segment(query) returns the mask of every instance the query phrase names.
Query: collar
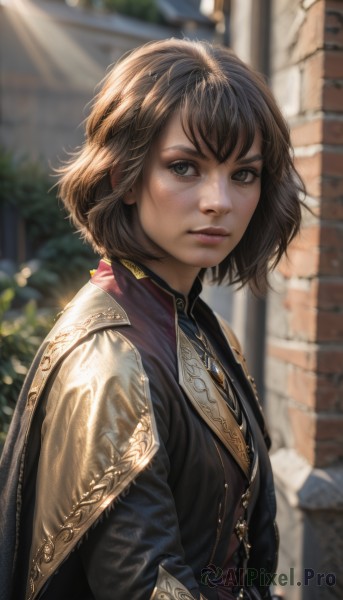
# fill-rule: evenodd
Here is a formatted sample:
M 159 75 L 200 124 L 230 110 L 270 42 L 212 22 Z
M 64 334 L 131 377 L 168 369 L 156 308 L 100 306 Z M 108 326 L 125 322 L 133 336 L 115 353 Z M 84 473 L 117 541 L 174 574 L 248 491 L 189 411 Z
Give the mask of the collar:
M 202 290 L 202 284 L 199 277 L 196 278 L 188 295 L 186 296 L 174 289 L 163 279 L 146 266 L 136 262 L 137 263 L 121 258 L 120 263 L 130 271 L 135 277 L 137 279 L 149 278 L 153 283 L 161 288 L 175 298 L 175 303 L 178 313 L 182 313 L 186 312 L 191 313 L 195 303 L 199 296 Z M 105 262 L 112 264 L 106 258 Z

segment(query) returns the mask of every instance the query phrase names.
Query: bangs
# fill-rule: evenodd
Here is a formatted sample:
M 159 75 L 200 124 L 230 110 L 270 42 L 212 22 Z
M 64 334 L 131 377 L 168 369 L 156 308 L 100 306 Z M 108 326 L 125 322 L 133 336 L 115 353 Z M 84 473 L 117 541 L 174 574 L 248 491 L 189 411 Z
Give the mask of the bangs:
M 247 98 L 246 93 L 237 93 L 226 80 L 221 81 L 216 78 L 210 80 L 203 78 L 188 86 L 183 96 L 180 107 L 181 122 L 186 135 L 200 153 L 202 143 L 215 156 L 219 163 L 225 162 L 235 151 L 238 159 L 245 156 L 253 144 L 258 126 L 258 118 Z

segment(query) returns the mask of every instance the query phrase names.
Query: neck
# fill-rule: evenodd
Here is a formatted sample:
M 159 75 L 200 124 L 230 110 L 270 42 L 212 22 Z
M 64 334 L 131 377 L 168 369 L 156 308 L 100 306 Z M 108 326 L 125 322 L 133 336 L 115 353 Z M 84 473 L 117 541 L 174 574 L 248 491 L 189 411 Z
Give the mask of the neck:
M 167 283 L 169 287 L 187 297 L 200 271 L 197 267 L 192 267 L 187 269 L 181 273 L 178 271 L 168 267 L 163 260 L 159 261 L 153 260 L 141 263 Z

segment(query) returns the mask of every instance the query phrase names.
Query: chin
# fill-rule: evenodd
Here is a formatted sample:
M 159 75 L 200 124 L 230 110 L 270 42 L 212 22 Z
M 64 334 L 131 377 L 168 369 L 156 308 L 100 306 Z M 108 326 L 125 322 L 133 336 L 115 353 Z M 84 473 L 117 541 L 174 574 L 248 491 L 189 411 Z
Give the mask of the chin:
M 216 260 L 209 260 L 199 261 L 198 268 L 204 269 L 217 267 L 220 264 L 226 259 L 228 255 L 223 256 L 225 257 L 221 257 Z

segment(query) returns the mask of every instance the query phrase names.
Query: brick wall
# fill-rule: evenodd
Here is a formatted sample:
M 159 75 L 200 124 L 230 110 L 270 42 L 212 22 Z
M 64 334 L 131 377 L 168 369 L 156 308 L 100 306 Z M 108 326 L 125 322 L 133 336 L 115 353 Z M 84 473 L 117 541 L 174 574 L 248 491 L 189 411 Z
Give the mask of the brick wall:
M 269 300 L 267 382 L 269 413 L 276 446 L 294 447 L 313 467 L 325 467 L 343 461 L 343 2 L 330 0 L 305 1 L 295 0 L 274 2 L 272 69 L 274 90 L 290 123 L 297 167 L 305 182 L 308 193 L 308 203 L 315 214 L 304 214 L 304 226 L 301 234 L 291 247 L 288 260 L 284 260 L 273 280 L 278 295 L 271 293 Z
M 272 85 L 290 125 L 297 167 L 305 182 L 308 194 L 307 202 L 314 213 L 305 212 L 302 232 L 290 248 L 288 260 L 284 259 L 272 280 L 275 290 L 268 297 L 267 326 L 266 403 L 274 444 L 273 463 L 278 503 L 278 519 L 281 541 L 278 571 L 286 574 L 292 566 L 296 572 L 296 581 L 303 582 L 304 569 L 310 568 L 317 573 L 332 573 L 337 579 L 334 586 L 302 585 L 288 585 L 278 590 L 286 600 L 340 600 L 343 596 L 343 584 L 339 577 L 343 547 L 343 312 L 343 2 L 330 0 L 272 0 L 271 30 Z
M 289 250 L 289 260 L 284 260 L 271 279 L 274 291 L 268 292 L 266 325 L 265 408 L 273 440 L 271 457 L 276 488 L 280 537 L 279 561 L 276 576 L 283 574 L 283 582 L 276 590 L 284 600 L 342 600 L 343 510 L 343 0 L 232 0 L 232 39 L 237 53 L 256 67 L 254 43 L 246 44 L 244 54 L 241 47 L 241 31 L 251 32 L 253 40 L 269 47 L 270 81 L 281 108 L 290 125 L 297 166 L 305 182 L 308 192 L 307 202 L 314 213 L 305 212 L 302 233 Z M 335 585 L 318 584 L 318 577 L 304 586 L 305 569 L 312 569 L 315 575 L 329 574 Z M 263 40 L 261 18 L 256 20 L 256 13 L 262 7 L 266 10 L 271 39 Z M 291 570 L 294 574 L 294 581 L 285 581 Z

